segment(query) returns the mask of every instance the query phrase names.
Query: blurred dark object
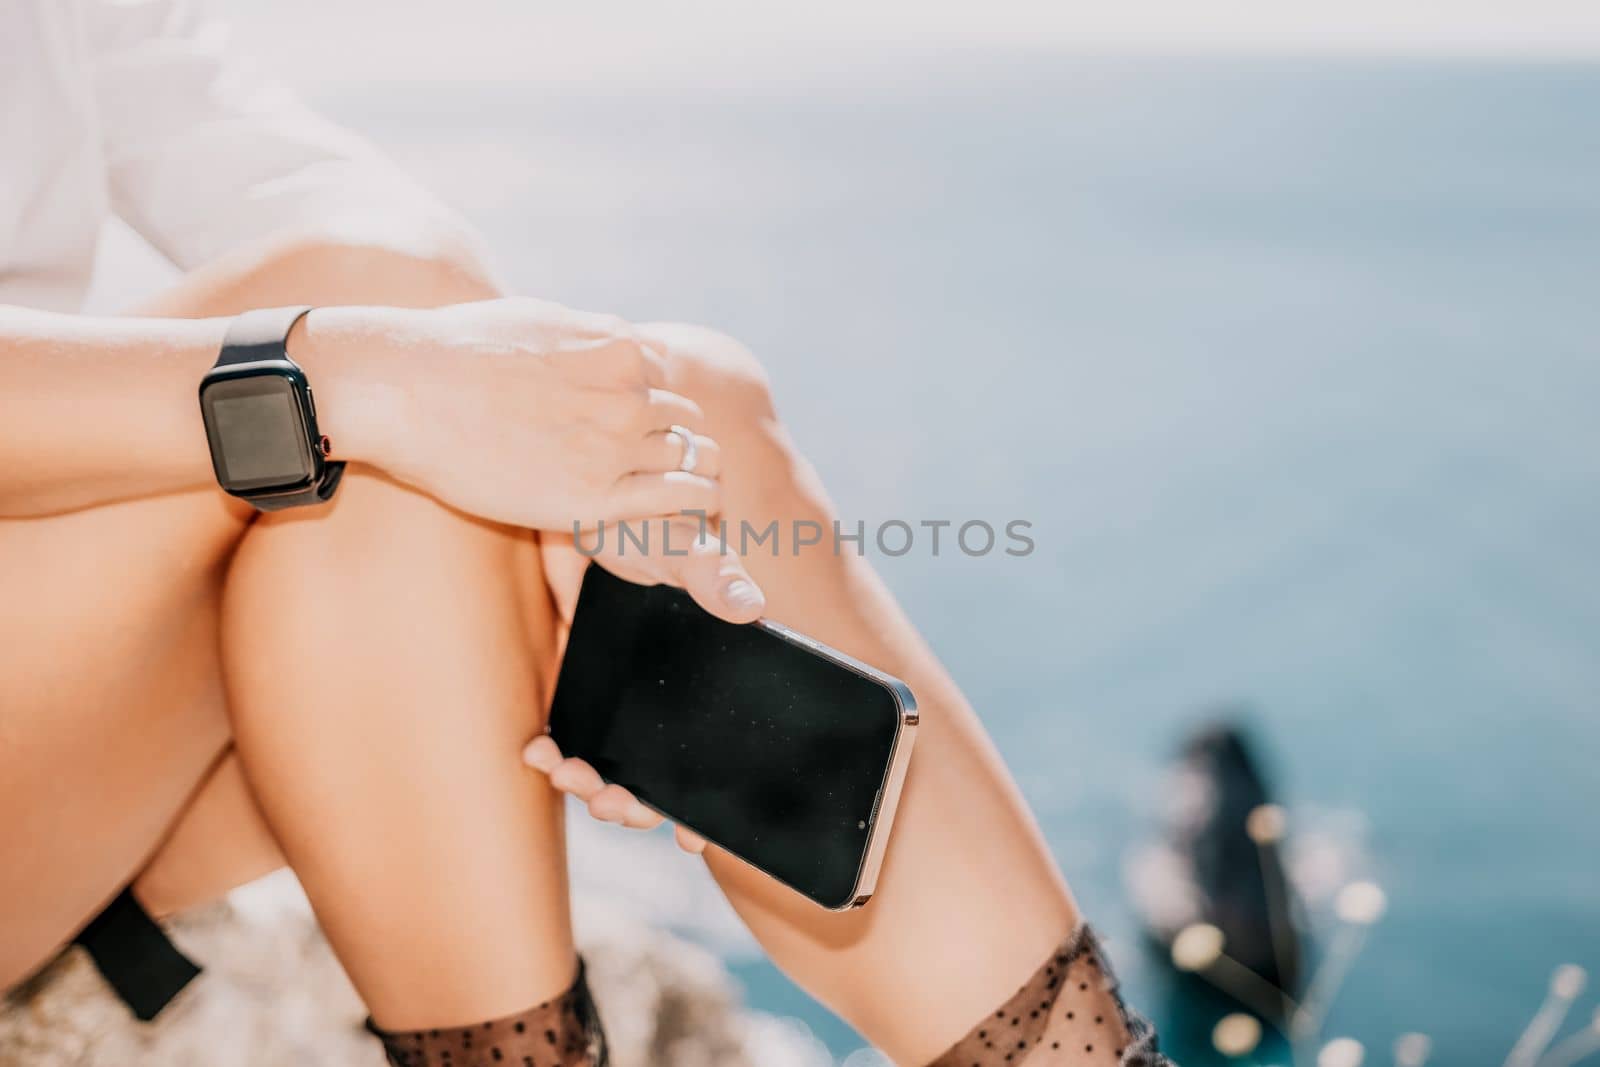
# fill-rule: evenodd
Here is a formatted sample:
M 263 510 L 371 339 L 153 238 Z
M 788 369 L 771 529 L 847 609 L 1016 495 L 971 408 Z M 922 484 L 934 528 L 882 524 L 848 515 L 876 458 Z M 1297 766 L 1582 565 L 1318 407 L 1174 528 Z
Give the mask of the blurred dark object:
M 1148 936 L 1161 947 L 1176 971 L 1202 977 L 1226 996 L 1237 987 L 1239 1006 L 1282 1024 L 1291 998 L 1301 990 L 1305 961 L 1301 919 L 1282 859 L 1285 819 L 1262 773 L 1244 727 L 1223 720 L 1198 731 L 1184 743 L 1166 781 L 1167 800 L 1157 841 L 1137 854 L 1129 866 L 1129 888 Z

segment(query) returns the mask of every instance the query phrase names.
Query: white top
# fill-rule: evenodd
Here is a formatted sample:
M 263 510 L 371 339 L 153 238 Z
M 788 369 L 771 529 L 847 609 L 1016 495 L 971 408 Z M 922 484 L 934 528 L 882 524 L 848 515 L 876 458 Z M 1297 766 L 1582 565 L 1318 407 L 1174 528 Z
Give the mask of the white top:
M 226 30 L 183 0 L 3 0 L 0 4 L 0 303 L 76 311 L 88 285 L 101 226 L 118 216 L 185 271 L 251 240 L 288 228 L 333 228 L 371 221 L 376 212 L 396 220 L 449 214 L 363 141 L 308 112 L 287 92 L 226 52 Z

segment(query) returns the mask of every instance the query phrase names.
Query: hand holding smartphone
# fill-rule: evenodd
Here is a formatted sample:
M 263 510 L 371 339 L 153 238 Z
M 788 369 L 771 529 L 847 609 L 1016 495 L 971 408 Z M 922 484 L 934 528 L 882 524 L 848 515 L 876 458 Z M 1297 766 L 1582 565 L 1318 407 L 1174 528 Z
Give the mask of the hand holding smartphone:
M 550 733 L 565 755 L 585 759 L 606 781 L 626 786 L 640 801 L 829 909 L 863 905 L 874 892 L 918 723 L 914 699 L 905 683 L 773 622 L 731 624 L 713 617 L 674 587 L 634 585 L 591 565 L 584 579 L 550 714 Z

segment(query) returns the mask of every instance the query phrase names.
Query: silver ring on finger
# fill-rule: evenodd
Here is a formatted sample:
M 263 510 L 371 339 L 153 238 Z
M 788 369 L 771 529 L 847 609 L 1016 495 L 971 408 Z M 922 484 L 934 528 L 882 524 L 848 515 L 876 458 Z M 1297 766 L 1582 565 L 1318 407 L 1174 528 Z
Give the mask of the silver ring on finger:
M 686 473 L 694 473 L 699 457 L 695 435 L 693 431 L 680 425 L 672 425 L 667 432 L 671 436 L 675 436 L 682 442 L 683 452 L 677 469 Z

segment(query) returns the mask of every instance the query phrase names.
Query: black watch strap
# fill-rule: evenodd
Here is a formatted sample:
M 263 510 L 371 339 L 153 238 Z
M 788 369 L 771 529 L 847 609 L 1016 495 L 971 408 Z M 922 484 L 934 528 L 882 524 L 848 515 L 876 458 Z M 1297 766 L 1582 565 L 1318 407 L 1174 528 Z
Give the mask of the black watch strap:
M 343 461 L 329 461 L 324 464 L 324 472 L 322 477 L 314 486 L 299 492 L 279 495 L 243 498 L 260 511 L 277 511 L 297 506 L 324 503 L 332 499 L 339 485 L 345 466 Z
M 286 307 L 249 310 L 235 317 L 225 334 L 220 352 L 214 368 L 265 360 L 290 360 L 287 350 L 287 340 L 295 325 L 313 309 L 309 306 Z M 345 466 L 344 461 L 325 462 L 322 478 L 309 488 L 295 493 L 243 498 L 261 511 L 275 511 L 297 506 L 324 503 L 331 499 L 338 488 Z

